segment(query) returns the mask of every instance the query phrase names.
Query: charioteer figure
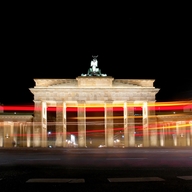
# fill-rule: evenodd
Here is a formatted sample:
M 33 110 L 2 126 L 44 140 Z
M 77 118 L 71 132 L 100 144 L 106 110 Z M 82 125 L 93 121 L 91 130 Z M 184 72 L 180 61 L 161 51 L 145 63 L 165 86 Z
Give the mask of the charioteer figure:
M 91 69 L 90 67 L 87 74 L 83 74 L 80 76 L 108 76 L 105 74 L 101 74 L 101 70 L 97 67 L 98 65 L 97 57 L 99 56 L 93 56 L 92 55 L 93 59 L 91 62 Z

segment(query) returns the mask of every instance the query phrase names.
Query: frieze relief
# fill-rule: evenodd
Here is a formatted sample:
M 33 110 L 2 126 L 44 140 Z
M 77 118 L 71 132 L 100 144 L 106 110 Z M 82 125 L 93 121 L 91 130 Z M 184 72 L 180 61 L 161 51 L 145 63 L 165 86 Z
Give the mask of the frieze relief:
M 147 79 L 115 79 L 113 82 L 113 86 L 116 87 L 121 87 L 119 86 L 126 87 L 153 87 L 153 84 L 155 80 Z
M 86 90 L 82 89 L 76 90 L 78 89 L 73 90 L 67 89 L 65 91 L 63 90 L 60 92 L 56 91 L 52 92 L 50 89 L 50 93 L 45 95 L 44 93 L 43 95 L 43 90 L 37 94 L 35 94 L 35 100 L 55 100 L 53 101 L 62 100 L 74 101 L 81 100 L 92 101 L 96 100 L 97 101 L 116 100 L 155 100 L 155 95 L 157 93 L 152 90 L 151 92 L 143 92 L 141 88 L 140 91 L 137 89 L 133 90 L 132 88 L 131 92 L 129 89 L 125 90 L 111 90 L 111 91 L 104 89 L 94 89 L 94 93 L 92 89 Z
M 48 87 L 69 87 L 73 88 L 78 87 L 85 87 L 83 88 L 89 87 L 93 87 L 91 88 L 98 87 L 154 87 L 153 84 L 155 80 L 151 79 L 115 79 L 114 81 L 114 78 L 109 76 L 101 77 L 89 77 L 85 76 L 85 77 L 80 76 L 75 79 L 34 79 L 35 83 L 35 88 Z
M 60 87 L 67 86 L 75 86 L 73 87 L 77 86 L 77 81 L 74 79 L 34 79 L 35 83 L 35 87 L 48 87 L 53 86 L 51 87 L 57 86 L 55 87 L 62 86 Z
M 34 100 L 37 101 L 47 100 L 48 101 L 77 101 L 81 100 L 90 101 L 98 101 L 117 100 L 115 101 L 122 100 L 146 100 L 148 101 L 155 100 L 155 96 L 159 89 L 153 87 L 154 80 L 124 79 L 115 79 L 109 76 L 103 77 L 97 77 L 81 76 L 74 79 L 35 79 L 36 87 L 29 89 L 34 95 Z

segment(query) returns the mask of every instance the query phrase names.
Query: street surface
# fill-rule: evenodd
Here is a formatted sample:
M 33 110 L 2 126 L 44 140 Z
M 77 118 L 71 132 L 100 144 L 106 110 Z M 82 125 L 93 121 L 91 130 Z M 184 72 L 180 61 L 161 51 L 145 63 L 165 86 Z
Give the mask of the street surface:
M 139 191 L 143 190 L 148 191 L 186 191 L 192 191 L 192 147 L 184 147 L 182 148 L 97 148 L 13 148 L 0 148 L 0 191 L 10 191 L 14 190 L 19 191 L 36 191 L 34 192 L 43 191 L 108 191 Z

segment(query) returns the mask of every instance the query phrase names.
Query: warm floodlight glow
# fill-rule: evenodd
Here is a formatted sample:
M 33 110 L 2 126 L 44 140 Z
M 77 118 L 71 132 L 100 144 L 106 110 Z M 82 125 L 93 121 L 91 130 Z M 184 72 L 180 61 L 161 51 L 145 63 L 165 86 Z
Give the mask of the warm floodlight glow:
M 0 145 L 2 148 L 4 140 L 7 143 L 15 140 L 18 148 L 20 146 L 26 147 L 35 144 L 41 147 L 40 143 L 43 142 L 48 146 L 57 146 L 57 142 L 64 147 L 73 147 L 82 146 L 80 142 L 84 142 L 83 146 L 92 147 L 107 147 L 106 138 L 110 138 L 110 144 L 116 147 L 127 147 L 132 146 L 141 147 L 145 146 L 145 143 L 154 143 L 150 146 L 192 146 L 192 102 L 181 101 L 179 102 L 146 102 L 132 103 L 132 104 L 124 102 L 107 104 L 103 103 L 86 103 L 82 104 L 74 103 L 64 103 L 60 105 L 53 104 L 50 106 L 43 105 L 43 107 L 25 106 L 3 106 L 3 111 L 0 115 L 1 119 L 0 124 Z M 27 112 L 37 114 L 35 121 L 32 121 L 33 117 L 31 114 L 29 117 Z M 24 121 L 23 113 L 29 118 Z M 11 114 L 11 118 L 10 118 L 5 114 Z M 22 119 L 17 121 L 17 117 Z
M 158 102 L 152 103 L 148 102 L 148 106 L 149 110 L 154 110 L 154 106 L 156 111 L 169 110 L 175 111 L 180 110 L 181 110 L 185 107 L 188 106 L 188 108 L 192 108 L 192 104 L 191 102 L 181 101 L 179 102 Z M 83 104 L 80 104 L 76 105 L 75 103 L 73 108 L 71 103 L 69 108 L 67 105 L 67 110 L 70 111 L 77 110 L 77 107 L 80 108 L 86 108 L 87 111 L 103 111 L 105 107 L 105 105 L 101 103 L 96 104 L 92 104 L 87 103 Z M 33 112 L 34 110 L 38 111 L 41 110 L 41 107 L 35 107 L 32 105 L 27 105 L 25 106 L 4 106 L 2 107 L 4 111 L 15 111 L 13 112 L 22 111 L 26 111 Z M 113 110 L 118 111 L 122 111 L 124 106 L 123 102 L 118 104 L 107 104 L 107 108 L 113 108 Z M 132 110 L 132 108 L 136 108 L 133 110 L 138 110 L 138 111 L 142 109 L 143 105 L 142 103 L 136 104 L 132 104 L 128 103 L 126 106 L 131 109 L 128 110 Z M 47 110 L 50 111 L 55 111 L 56 109 L 56 107 L 48 107 Z M 57 110 L 62 110 L 63 106 L 61 105 L 59 106 L 57 106 Z

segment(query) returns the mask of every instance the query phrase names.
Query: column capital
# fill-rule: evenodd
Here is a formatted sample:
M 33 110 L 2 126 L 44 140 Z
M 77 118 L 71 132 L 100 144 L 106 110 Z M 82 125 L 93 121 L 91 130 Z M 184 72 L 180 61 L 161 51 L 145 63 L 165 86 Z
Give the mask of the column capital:
M 113 105 L 113 100 L 108 100 L 104 102 L 105 107 L 107 105 Z
M 54 102 L 58 103 L 64 103 L 66 101 L 62 100 L 59 100 Z
M 134 102 L 129 101 L 125 104 L 127 104 L 127 107 L 131 108 L 129 107 L 134 107 L 135 106 Z
M 105 100 L 104 104 L 105 103 L 113 103 L 115 101 L 113 100 Z
M 33 101 L 36 105 L 36 103 L 41 103 L 43 101 L 39 100 L 35 100 Z
M 63 102 L 61 101 L 56 101 L 56 107 L 62 107 L 63 106 Z
M 85 103 L 87 101 L 83 100 L 77 100 L 77 103 Z

